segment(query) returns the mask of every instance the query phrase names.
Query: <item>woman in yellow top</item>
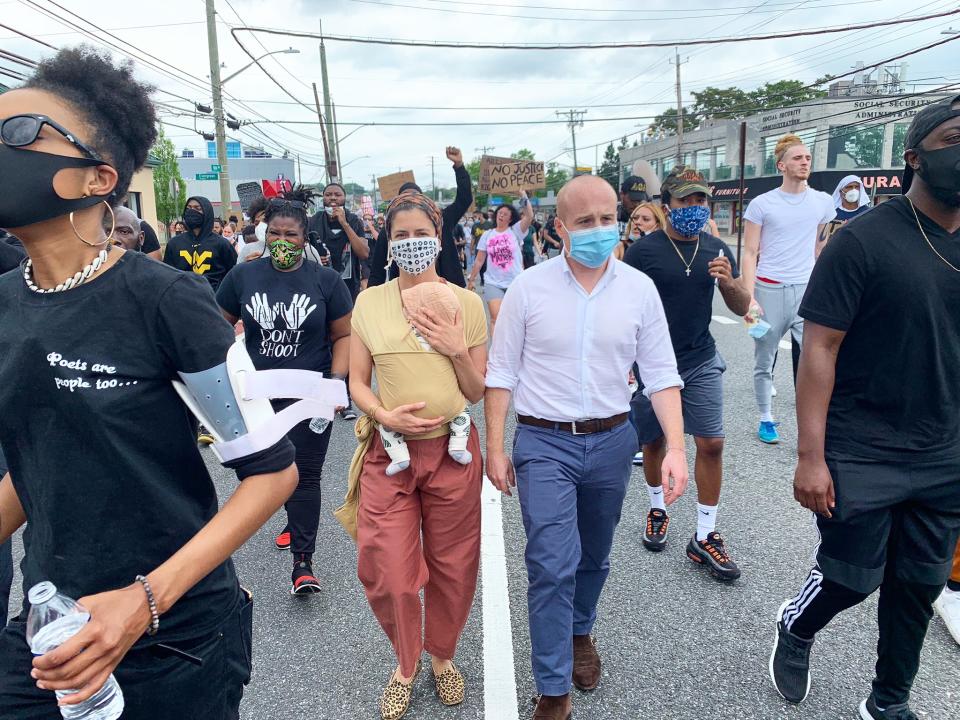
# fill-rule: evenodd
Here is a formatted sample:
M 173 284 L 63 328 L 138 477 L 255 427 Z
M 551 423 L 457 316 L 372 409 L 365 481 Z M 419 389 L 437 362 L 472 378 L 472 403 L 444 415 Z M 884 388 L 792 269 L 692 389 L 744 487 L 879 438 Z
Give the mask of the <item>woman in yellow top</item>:
M 374 422 L 405 437 L 409 450 L 409 467 L 389 476 L 385 471 L 392 464 L 379 433 L 373 433 L 360 476 L 360 496 L 357 520 L 358 574 L 372 609 L 394 648 L 399 664 L 381 698 L 380 708 L 383 720 L 397 720 L 408 708 L 423 649 L 430 653 L 437 692 L 443 704 L 458 704 L 464 697 L 464 680 L 452 661 L 473 600 L 479 565 L 482 458 L 475 430 L 470 434 L 468 449 L 473 459 L 465 466 L 448 455 L 449 422 L 483 396 L 487 354 L 486 320 L 481 300 L 475 294 L 449 284 L 461 305 L 453 321 L 427 309 L 406 312 L 401 292 L 423 283 L 442 282 L 435 267 L 440 248 L 442 215 L 432 200 L 418 193 L 396 197 L 385 216 L 391 256 L 401 270 L 398 279 L 365 290 L 358 296 L 352 318 L 350 385 L 352 397 Z M 377 374 L 377 392 L 372 389 L 372 370 Z M 418 595 L 424 589 L 424 608 Z

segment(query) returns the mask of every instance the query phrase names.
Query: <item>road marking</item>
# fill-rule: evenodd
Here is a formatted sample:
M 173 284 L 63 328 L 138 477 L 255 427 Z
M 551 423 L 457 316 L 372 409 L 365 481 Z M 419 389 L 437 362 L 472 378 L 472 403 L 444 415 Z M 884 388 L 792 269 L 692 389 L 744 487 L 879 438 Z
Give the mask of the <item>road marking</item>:
M 738 324 L 737 320 L 725 316 L 717 315 L 712 316 L 713 321 L 718 323 L 727 325 Z
M 484 476 L 481 499 L 482 507 L 481 536 L 482 606 L 484 672 L 484 717 L 488 720 L 519 720 L 513 650 L 512 634 L 502 519 L 502 495 Z
M 780 349 L 785 350 L 792 350 L 792 346 L 790 341 L 783 340 L 781 339 L 778 345 Z

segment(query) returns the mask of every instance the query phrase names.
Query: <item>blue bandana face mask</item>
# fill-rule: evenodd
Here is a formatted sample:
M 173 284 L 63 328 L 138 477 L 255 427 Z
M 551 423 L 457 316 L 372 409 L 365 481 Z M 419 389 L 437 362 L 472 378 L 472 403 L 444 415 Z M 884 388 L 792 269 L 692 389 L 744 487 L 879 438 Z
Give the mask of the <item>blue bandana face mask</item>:
M 615 247 L 620 240 L 618 226 L 613 224 L 583 230 L 567 231 L 570 238 L 570 257 L 586 267 L 595 268 L 601 267 L 611 255 Z
M 670 222 L 674 229 L 681 235 L 685 237 L 693 237 L 699 235 L 706 224 L 710 217 L 710 208 L 702 205 L 694 205 L 671 209 L 669 213 Z

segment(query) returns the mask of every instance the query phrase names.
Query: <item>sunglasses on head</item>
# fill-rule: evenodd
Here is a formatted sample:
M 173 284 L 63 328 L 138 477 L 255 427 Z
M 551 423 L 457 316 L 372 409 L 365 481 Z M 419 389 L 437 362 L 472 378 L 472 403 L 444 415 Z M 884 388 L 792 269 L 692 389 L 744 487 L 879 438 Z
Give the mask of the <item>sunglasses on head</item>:
M 0 141 L 10 147 L 23 147 L 33 144 L 37 139 L 44 125 L 49 126 L 60 134 L 89 158 L 103 164 L 108 164 L 102 157 L 86 144 L 76 138 L 74 134 L 47 116 L 34 114 L 23 114 L 12 116 L 0 121 Z
M 306 210 L 306 205 L 304 202 L 296 200 L 288 200 L 280 198 L 271 198 L 268 203 L 269 207 L 276 209 L 281 209 L 291 207 L 298 209 Z

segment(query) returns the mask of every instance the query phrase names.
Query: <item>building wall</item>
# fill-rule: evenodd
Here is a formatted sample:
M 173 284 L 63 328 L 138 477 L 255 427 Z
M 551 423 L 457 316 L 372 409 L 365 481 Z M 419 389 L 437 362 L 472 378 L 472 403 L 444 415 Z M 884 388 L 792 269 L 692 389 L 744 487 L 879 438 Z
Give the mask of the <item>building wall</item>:
M 827 98 L 748 117 L 745 157 L 745 178 L 777 174 L 771 152 L 778 139 L 789 131 L 798 134 L 812 146 L 814 172 L 828 170 L 848 170 L 854 174 L 861 169 L 902 169 L 903 137 L 912 117 L 926 104 L 948 96 L 939 94 L 919 95 L 906 95 Z M 684 134 L 683 153 L 714 182 L 738 178 L 740 121 L 718 121 L 713 124 Z M 624 175 L 628 174 L 635 160 L 645 160 L 651 163 L 661 178 L 667 174 L 676 154 L 676 136 L 671 136 L 622 150 L 620 156 Z
M 290 158 L 230 158 L 228 167 L 232 199 L 235 210 L 239 207 L 239 197 L 236 191 L 236 185 L 246 182 L 259 182 L 263 179 L 276 180 L 279 174 L 290 180 L 295 181 L 295 160 Z M 195 196 L 206 196 L 214 205 L 219 211 L 220 197 L 219 180 L 196 180 L 196 174 L 211 173 L 212 165 L 217 164 L 216 158 L 182 158 L 178 159 L 181 174 L 186 182 L 186 197 Z
M 130 186 L 127 205 L 137 212 L 141 220 L 145 220 L 163 237 L 160 233 L 160 228 L 157 216 L 156 201 L 153 182 L 153 168 L 146 166 L 133 175 Z M 135 192 L 138 203 L 132 202 L 129 196 Z M 137 203 L 140 207 L 134 207 Z

